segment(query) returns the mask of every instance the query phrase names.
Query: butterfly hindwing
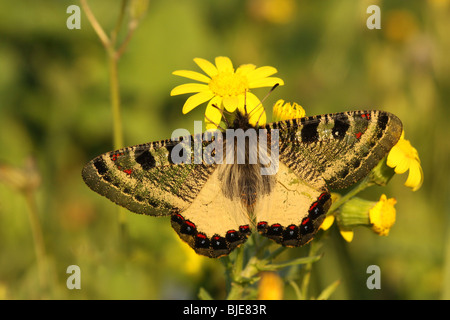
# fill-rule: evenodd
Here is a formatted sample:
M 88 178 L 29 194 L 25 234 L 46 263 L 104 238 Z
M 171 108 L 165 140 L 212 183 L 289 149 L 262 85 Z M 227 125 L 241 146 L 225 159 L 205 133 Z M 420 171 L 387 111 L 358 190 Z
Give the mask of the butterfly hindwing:
M 307 243 L 312 239 L 322 223 L 331 204 L 331 199 L 326 187 L 325 183 L 322 179 L 322 187 L 318 188 L 311 185 L 305 180 L 301 179 L 291 170 L 287 166 L 280 162 L 278 171 L 276 175 L 276 183 L 272 191 L 269 195 L 261 197 L 255 210 L 258 231 L 265 236 L 285 246 L 291 247 L 295 247 L 303 245 Z
M 210 177 L 199 194 L 188 208 L 183 212 L 172 215 L 172 226 L 179 235 L 181 239 L 186 242 L 199 254 L 214 258 L 229 254 L 230 252 L 245 241 L 250 233 L 250 221 L 245 208 L 238 199 L 233 199 L 223 196 L 223 184 L 219 177 L 221 169 L 219 166 Z

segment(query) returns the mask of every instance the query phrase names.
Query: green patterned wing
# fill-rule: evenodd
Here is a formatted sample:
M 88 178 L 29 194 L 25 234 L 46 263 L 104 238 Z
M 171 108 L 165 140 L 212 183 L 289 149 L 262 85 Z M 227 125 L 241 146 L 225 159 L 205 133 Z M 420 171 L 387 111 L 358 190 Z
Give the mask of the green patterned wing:
M 313 185 L 322 186 L 322 178 L 330 189 L 340 189 L 349 187 L 367 175 L 390 150 L 398 141 L 402 132 L 402 124 L 398 117 L 388 112 L 373 110 L 368 111 L 353 111 L 308 117 L 279 122 L 267 125 L 268 128 L 280 128 L 280 161 L 284 163 L 301 178 Z
M 185 210 L 193 201 L 217 166 L 203 162 L 195 165 L 193 157 L 194 153 L 191 148 L 190 163 L 177 164 L 172 161 L 171 152 L 180 142 L 169 140 L 163 140 L 134 146 L 110 152 L 101 155 L 92 160 L 83 168 L 82 175 L 85 182 L 91 189 L 112 201 L 136 213 L 157 216 L 168 215 Z M 190 139 L 192 144 L 194 148 L 194 139 Z

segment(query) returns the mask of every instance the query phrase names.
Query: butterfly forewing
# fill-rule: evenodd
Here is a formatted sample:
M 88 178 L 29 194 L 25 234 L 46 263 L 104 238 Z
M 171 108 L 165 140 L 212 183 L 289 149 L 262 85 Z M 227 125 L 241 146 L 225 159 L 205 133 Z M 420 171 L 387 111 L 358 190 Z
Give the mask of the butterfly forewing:
M 387 112 L 373 111 L 357 111 L 323 115 L 290 120 L 268 125 L 270 127 L 280 127 L 280 160 L 285 162 L 287 166 L 300 176 L 307 179 L 317 177 L 317 172 L 321 175 L 331 189 L 339 189 L 348 187 L 367 175 L 398 141 L 402 131 L 402 123 L 396 116 Z
M 89 162 L 84 168 L 82 174 L 84 180 L 90 188 L 114 202 L 136 213 L 159 216 L 166 215 L 185 210 L 195 198 L 214 170 L 216 165 L 187 163 L 182 165 L 177 165 L 172 162 L 170 157 L 171 151 L 179 142 L 164 140 L 121 149 L 101 155 Z

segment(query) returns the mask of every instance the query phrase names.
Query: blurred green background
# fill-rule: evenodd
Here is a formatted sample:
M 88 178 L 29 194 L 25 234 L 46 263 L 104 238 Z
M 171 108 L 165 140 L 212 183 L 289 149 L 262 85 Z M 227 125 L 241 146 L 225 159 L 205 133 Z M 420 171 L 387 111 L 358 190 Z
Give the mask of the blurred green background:
M 403 185 L 408 175 L 397 175 L 386 188 L 373 187 L 363 194 L 368 199 L 376 201 L 382 192 L 397 199 L 397 220 L 388 237 L 379 237 L 366 228 L 356 228 L 354 242 L 346 243 L 334 228 L 324 247 L 324 257 L 314 266 L 311 291 L 318 292 L 338 278 L 342 281 L 331 299 L 450 299 L 449 141 L 450 53 L 450 0 L 391 1 L 197 0 L 151 0 L 148 10 L 119 62 L 119 76 L 125 146 L 168 138 L 175 128 L 193 129 L 193 120 L 203 120 L 204 106 L 184 116 L 180 112 L 186 96 L 169 97 L 169 92 L 175 86 L 188 81 L 170 74 L 177 69 L 199 70 L 192 59 L 199 56 L 213 62 L 215 56 L 229 56 L 236 67 L 245 63 L 274 66 L 286 84 L 273 92 L 264 104 L 270 116 L 270 105 L 280 98 L 301 104 L 309 115 L 377 107 L 394 113 L 403 121 L 406 137 L 419 152 L 425 177 L 423 187 L 414 193 Z M 17 1 L 5 0 L 0 3 L 0 158 L 2 170 L 0 185 L 0 299 L 173 299 L 196 298 L 200 287 L 205 287 L 216 299 L 225 297 L 224 268 L 220 262 L 197 256 L 173 232 L 168 218 L 153 218 L 127 213 L 126 218 L 126 239 L 121 238 L 116 205 L 91 191 L 81 179 L 81 168 L 93 157 L 113 149 L 107 56 L 85 15 L 81 13 L 81 30 L 68 30 L 66 8 L 72 4 L 81 5 L 77 0 Z M 114 28 L 120 9 L 120 1 L 90 0 L 89 5 L 107 33 Z M 44 279 L 40 278 L 30 217 L 31 212 L 37 213 L 45 247 Z M 374 264 L 381 267 L 381 291 L 366 288 L 367 267 Z M 368 30 L 366 8 L 372 4 L 381 6 L 381 30 Z M 68 265 L 78 265 L 81 269 L 81 290 L 69 290 L 66 286 Z M 305 248 L 287 250 L 284 259 L 305 255 Z M 294 299 L 293 290 L 286 284 L 285 299 Z M 253 90 L 261 99 L 269 89 L 263 88 Z

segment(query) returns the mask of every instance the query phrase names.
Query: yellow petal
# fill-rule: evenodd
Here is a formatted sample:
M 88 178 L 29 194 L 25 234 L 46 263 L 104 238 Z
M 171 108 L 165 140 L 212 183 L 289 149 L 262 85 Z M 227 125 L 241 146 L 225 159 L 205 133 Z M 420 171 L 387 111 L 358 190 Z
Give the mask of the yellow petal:
M 280 78 L 274 77 L 270 77 L 266 78 L 263 78 L 251 81 L 249 81 L 249 88 L 271 87 L 272 87 L 277 84 L 281 86 L 284 85 L 284 81 Z
M 236 71 L 236 74 L 239 74 L 244 76 L 246 75 L 253 70 L 255 70 L 256 66 L 252 64 L 245 64 L 240 66 L 239 66 Z
M 390 167 L 395 169 L 396 174 L 401 174 L 407 171 L 409 166 L 409 163 L 408 158 L 406 158 L 403 152 L 399 146 L 395 145 L 390 151 L 388 155 L 386 164 Z
M 264 108 L 260 100 L 252 92 L 247 92 L 245 99 L 245 107 L 243 103 L 239 105 L 242 113 L 248 112 L 247 113 L 249 116 L 249 122 L 254 126 L 258 125 L 260 126 L 266 124 L 266 116 Z
M 345 241 L 350 242 L 352 241 L 354 236 L 354 232 L 351 230 L 345 230 L 341 229 L 340 232 L 341 236 L 343 237 Z
M 208 104 L 206 108 L 205 115 L 206 130 L 216 129 L 220 123 L 223 114 L 221 109 L 220 108 L 222 99 L 219 97 L 214 97 Z
M 411 187 L 413 191 L 417 191 L 421 186 L 423 182 L 423 171 L 421 166 L 419 162 L 413 161 L 409 169 L 410 169 L 407 180 L 406 181 L 404 185 L 408 187 Z
M 255 81 L 264 78 L 268 77 L 276 73 L 277 73 L 277 69 L 273 67 L 269 66 L 262 66 L 264 67 L 260 67 L 247 74 L 247 75 L 249 82 Z
M 327 215 L 321 225 L 320 228 L 324 230 L 328 230 L 332 225 L 334 223 L 335 217 L 334 215 Z
M 209 89 L 208 85 L 195 83 L 190 83 L 186 84 L 183 84 L 178 86 L 173 89 L 172 90 L 170 94 L 171 96 L 189 93 L 195 93 L 205 91 L 209 91 Z
M 200 58 L 195 58 L 194 61 L 205 73 L 211 77 L 213 77 L 218 74 L 218 71 L 215 65 L 210 62 L 204 59 Z
M 206 83 L 208 83 L 212 80 L 211 79 L 203 74 L 194 71 L 186 70 L 177 70 L 172 73 L 173 74 L 179 76 L 180 76 L 194 80 Z
M 183 114 L 186 114 L 199 105 L 211 99 L 214 95 L 211 91 L 205 91 L 196 94 L 188 98 L 185 103 L 182 110 Z
M 222 102 L 225 108 L 228 112 L 234 112 L 238 106 L 239 100 L 237 96 L 226 96 L 228 97 L 223 97 L 223 98 Z
M 218 72 L 229 72 L 234 73 L 234 69 L 231 61 L 228 57 L 220 56 L 215 58 L 215 62 L 218 70 Z

